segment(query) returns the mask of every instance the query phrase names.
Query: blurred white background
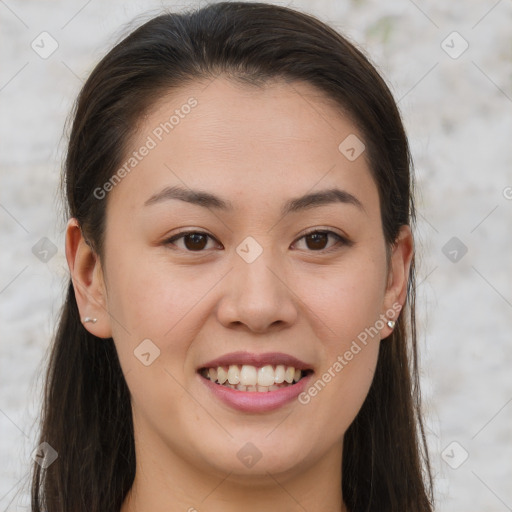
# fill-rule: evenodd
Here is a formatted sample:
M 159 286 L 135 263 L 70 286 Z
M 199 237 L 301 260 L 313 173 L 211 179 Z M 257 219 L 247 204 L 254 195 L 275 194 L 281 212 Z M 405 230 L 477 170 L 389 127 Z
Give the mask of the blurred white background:
M 437 509 L 441 512 L 502 512 L 512 509 L 512 273 L 512 44 L 512 5 L 509 0 L 457 1 L 298 0 L 285 4 L 312 13 L 341 31 L 366 52 L 389 84 L 401 110 L 412 147 L 417 183 L 419 275 L 418 302 L 422 380 L 429 442 L 436 479 Z M 44 357 L 52 336 L 68 277 L 63 238 L 64 221 L 59 202 L 59 174 L 65 142 L 64 124 L 78 91 L 95 64 L 127 30 L 125 24 L 142 14 L 136 25 L 165 8 L 184 10 L 205 2 L 101 1 L 0 0 L 0 142 L 1 186 L 0 190 L 1 254 L 0 299 L 1 306 L 0 383 L 0 511 L 28 511 L 28 473 L 36 438 Z

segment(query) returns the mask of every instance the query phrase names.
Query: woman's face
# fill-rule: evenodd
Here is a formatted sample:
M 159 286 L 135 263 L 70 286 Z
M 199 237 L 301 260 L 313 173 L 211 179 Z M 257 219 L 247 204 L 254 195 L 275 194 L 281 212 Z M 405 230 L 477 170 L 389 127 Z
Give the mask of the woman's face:
M 98 321 L 84 326 L 99 337 L 113 337 L 131 395 L 138 455 L 168 470 L 239 478 L 281 474 L 282 478 L 326 462 L 336 472 L 341 459 L 343 436 L 364 401 L 374 375 L 380 340 L 392 332 L 383 319 L 398 316 L 399 304 L 403 304 L 412 244 L 407 229 L 392 253 L 388 270 L 377 190 L 368 166 L 360 132 L 308 84 L 278 82 L 260 87 L 238 84 L 220 76 L 211 82 L 187 86 L 162 99 L 144 119 L 116 180 L 95 193 L 100 201 L 108 201 L 103 260 L 86 266 L 91 278 L 82 280 L 87 293 L 77 293 L 81 315 L 98 317 Z M 208 366 L 219 380 L 227 370 L 233 388 L 210 381 L 200 371 Z M 306 377 L 294 385 L 281 380 L 300 376 L 292 358 L 302 361 Z M 233 387 L 241 379 L 245 392 Z M 75 279 L 81 279 L 76 262 Z

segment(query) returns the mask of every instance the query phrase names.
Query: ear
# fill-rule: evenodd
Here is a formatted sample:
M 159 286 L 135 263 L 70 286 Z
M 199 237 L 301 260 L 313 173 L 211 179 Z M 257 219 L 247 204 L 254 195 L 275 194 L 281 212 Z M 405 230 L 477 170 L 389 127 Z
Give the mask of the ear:
M 77 303 L 82 323 L 85 317 L 95 318 L 97 322 L 87 322 L 83 324 L 86 329 L 95 336 L 103 338 L 110 338 L 112 334 L 109 314 L 107 308 L 106 289 L 100 260 L 98 256 L 86 241 L 76 218 L 71 218 L 68 222 L 66 230 L 66 257 L 74 288 Z
M 396 321 L 405 303 L 407 292 L 410 268 L 414 252 L 414 242 L 411 230 L 408 225 L 403 225 L 400 230 L 394 245 L 393 244 L 389 265 L 388 276 L 383 305 L 384 309 L 382 313 L 386 320 L 392 320 Z M 382 330 L 382 338 L 389 336 L 393 329 L 386 324 Z

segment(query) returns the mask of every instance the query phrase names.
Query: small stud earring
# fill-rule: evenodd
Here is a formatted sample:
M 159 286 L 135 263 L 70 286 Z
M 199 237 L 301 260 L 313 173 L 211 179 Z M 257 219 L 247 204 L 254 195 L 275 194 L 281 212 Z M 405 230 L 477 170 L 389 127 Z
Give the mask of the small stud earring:
M 395 325 L 395 321 L 391 320 L 388 320 L 387 323 L 388 327 L 392 329 L 393 329 Z
M 95 318 L 87 317 L 86 316 L 83 320 L 84 325 L 86 323 L 96 323 L 97 321 L 97 319 Z

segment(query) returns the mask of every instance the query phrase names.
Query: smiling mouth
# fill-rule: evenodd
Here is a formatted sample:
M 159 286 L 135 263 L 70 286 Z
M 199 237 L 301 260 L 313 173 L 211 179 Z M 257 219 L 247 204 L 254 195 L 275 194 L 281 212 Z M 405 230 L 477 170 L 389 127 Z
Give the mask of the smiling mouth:
M 314 372 L 311 370 L 304 370 L 296 369 L 292 366 L 282 365 L 267 365 L 260 367 L 249 365 L 232 365 L 228 366 L 221 366 L 209 368 L 201 368 L 198 372 L 201 376 L 209 380 L 218 385 L 240 391 L 255 392 L 269 392 L 292 386 L 308 375 Z

